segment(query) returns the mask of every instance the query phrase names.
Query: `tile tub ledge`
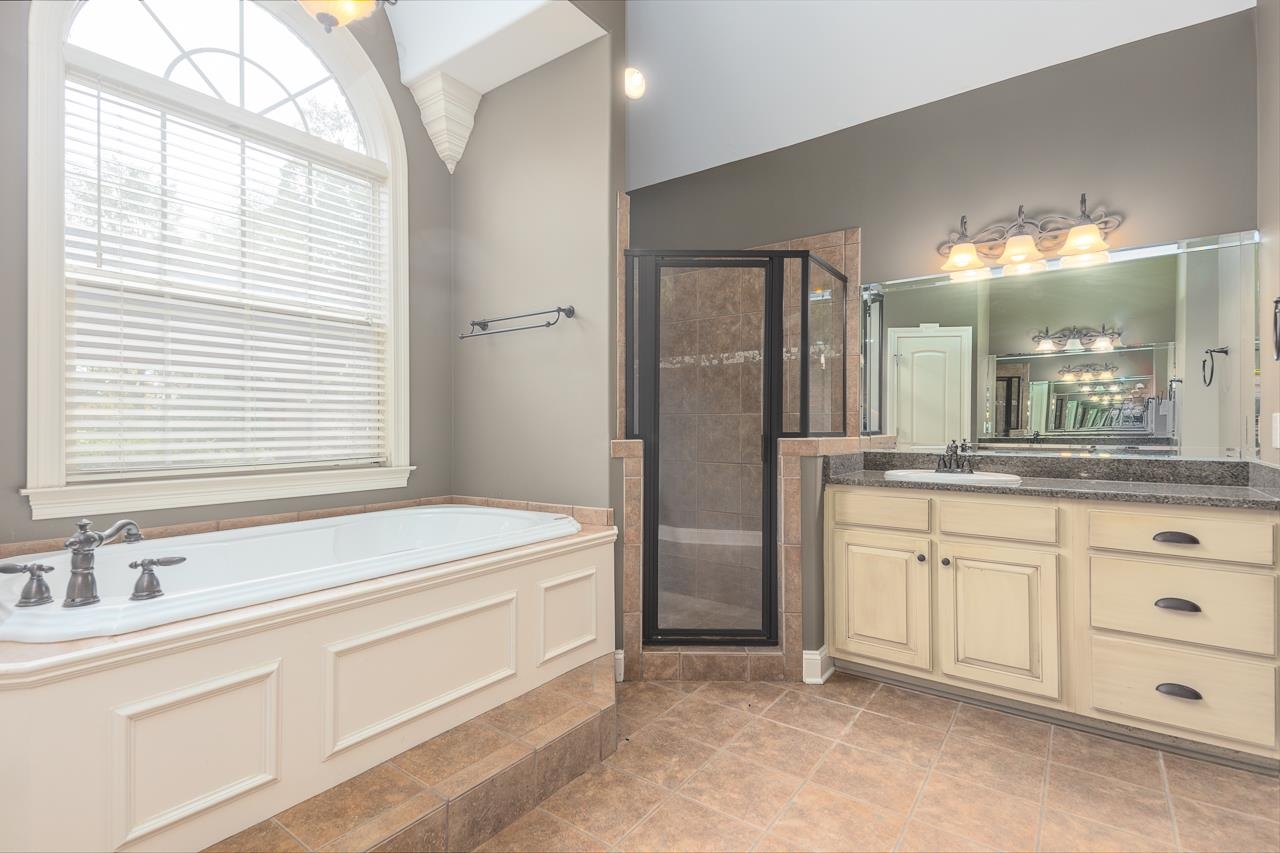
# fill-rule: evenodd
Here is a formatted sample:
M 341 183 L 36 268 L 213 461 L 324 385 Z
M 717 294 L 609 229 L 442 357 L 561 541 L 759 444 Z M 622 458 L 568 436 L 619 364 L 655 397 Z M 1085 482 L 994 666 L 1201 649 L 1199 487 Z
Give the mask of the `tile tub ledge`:
M 554 555 L 566 554 L 615 541 L 617 528 L 584 524 L 578 534 L 349 584 L 113 636 L 49 643 L 0 642 L 0 691 L 32 687 L 241 636 L 248 635 L 348 607 L 355 601 L 367 604 L 468 577 L 480 575 Z
M 976 485 L 953 483 L 887 481 L 882 470 L 829 474 L 825 480 L 829 484 L 983 494 L 1014 495 L 1114 502 L 1272 510 L 1280 511 L 1280 489 L 1239 486 L 1205 485 L 1125 481 L 1083 480 L 1025 477 L 1019 486 Z

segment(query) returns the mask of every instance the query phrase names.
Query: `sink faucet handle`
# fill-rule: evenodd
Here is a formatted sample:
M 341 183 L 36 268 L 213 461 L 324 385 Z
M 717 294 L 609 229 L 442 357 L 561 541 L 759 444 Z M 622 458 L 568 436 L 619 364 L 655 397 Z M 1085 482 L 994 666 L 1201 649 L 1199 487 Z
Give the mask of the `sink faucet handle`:
M 141 570 L 130 600 L 147 600 L 159 597 L 164 594 L 160 584 L 158 576 L 154 573 L 154 568 L 158 566 L 173 566 L 185 562 L 187 558 L 182 556 L 167 556 L 169 557 L 147 558 L 131 562 L 128 567 Z
M 51 603 L 53 599 L 50 588 L 43 575 L 54 570 L 51 566 L 36 563 L 30 564 L 2 563 L 0 567 L 0 573 L 7 574 L 18 574 L 26 572 L 30 577 L 22 589 L 17 607 L 31 607 Z

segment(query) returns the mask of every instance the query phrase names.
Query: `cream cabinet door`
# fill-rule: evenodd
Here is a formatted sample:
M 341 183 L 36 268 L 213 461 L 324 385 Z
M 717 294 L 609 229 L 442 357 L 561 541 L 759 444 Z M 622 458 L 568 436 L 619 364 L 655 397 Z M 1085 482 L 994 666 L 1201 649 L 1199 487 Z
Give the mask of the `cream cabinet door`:
M 929 539 L 838 529 L 833 530 L 830 558 L 831 596 L 831 644 L 835 652 L 925 669 L 931 669 L 930 594 L 930 543 Z
M 939 544 L 938 619 L 940 666 L 943 674 L 1051 698 L 1061 698 L 1057 554 L 1027 549 L 997 548 L 943 539 Z

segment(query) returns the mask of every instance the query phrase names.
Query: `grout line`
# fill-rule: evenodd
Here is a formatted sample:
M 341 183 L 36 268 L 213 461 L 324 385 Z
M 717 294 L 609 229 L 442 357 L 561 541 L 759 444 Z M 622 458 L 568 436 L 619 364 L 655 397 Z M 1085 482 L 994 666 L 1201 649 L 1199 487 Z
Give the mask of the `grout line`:
M 310 851 L 313 849 L 305 844 L 293 833 L 289 830 L 273 816 L 270 820 L 296 842 L 303 850 Z
M 1055 726 L 1049 725 L 1049 736 L 1046 754 L 1040 801 L 1040 812 L 1036 830 L 1034 849 L 1039 852 L 1042 848 L 1042 839 L 1044 826 L 1047 813 L 1047 798 L 1051 765 L 1052 767 L 1053 744 L 1054 734 L 1056 730 Z
M 895 850 L 899 849 L 904 842 L 917 808 L 925 795 L 934 770 L 951 735 L 958 716 L 959 706 L 958 704 L 951 717 L 942 742 L 926 770 L 925 776 L 907 813 L 900 831 L 894 845 Z
M 1157 758 L 1166 806 L 1171 822 L 1175 850 L 1182 851 L 1183 847 L 1181 842 L 1177 819 L 1168 782 L 1167 770 L 1166 770 L 1163 751 L 1157 751 Z

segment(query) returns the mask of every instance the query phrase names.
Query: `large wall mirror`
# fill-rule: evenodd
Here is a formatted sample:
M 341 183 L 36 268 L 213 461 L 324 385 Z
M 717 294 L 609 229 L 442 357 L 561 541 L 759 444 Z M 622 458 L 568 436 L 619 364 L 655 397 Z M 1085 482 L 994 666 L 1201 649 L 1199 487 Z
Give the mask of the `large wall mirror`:
M 1111 262 L 1085 268 L 1056 268 L 1028 275 L 953 281 L 947 275 L 867 285 L 863 287 L 862 433 L 894 435 L 898 450 L 937 451 L 953 439 L 967 438 L 985 450 L 1042 452 L 1047 450 L 1251 459 L 1258 453 L 1258 347 L 1256 231 L 1113 252 Z

